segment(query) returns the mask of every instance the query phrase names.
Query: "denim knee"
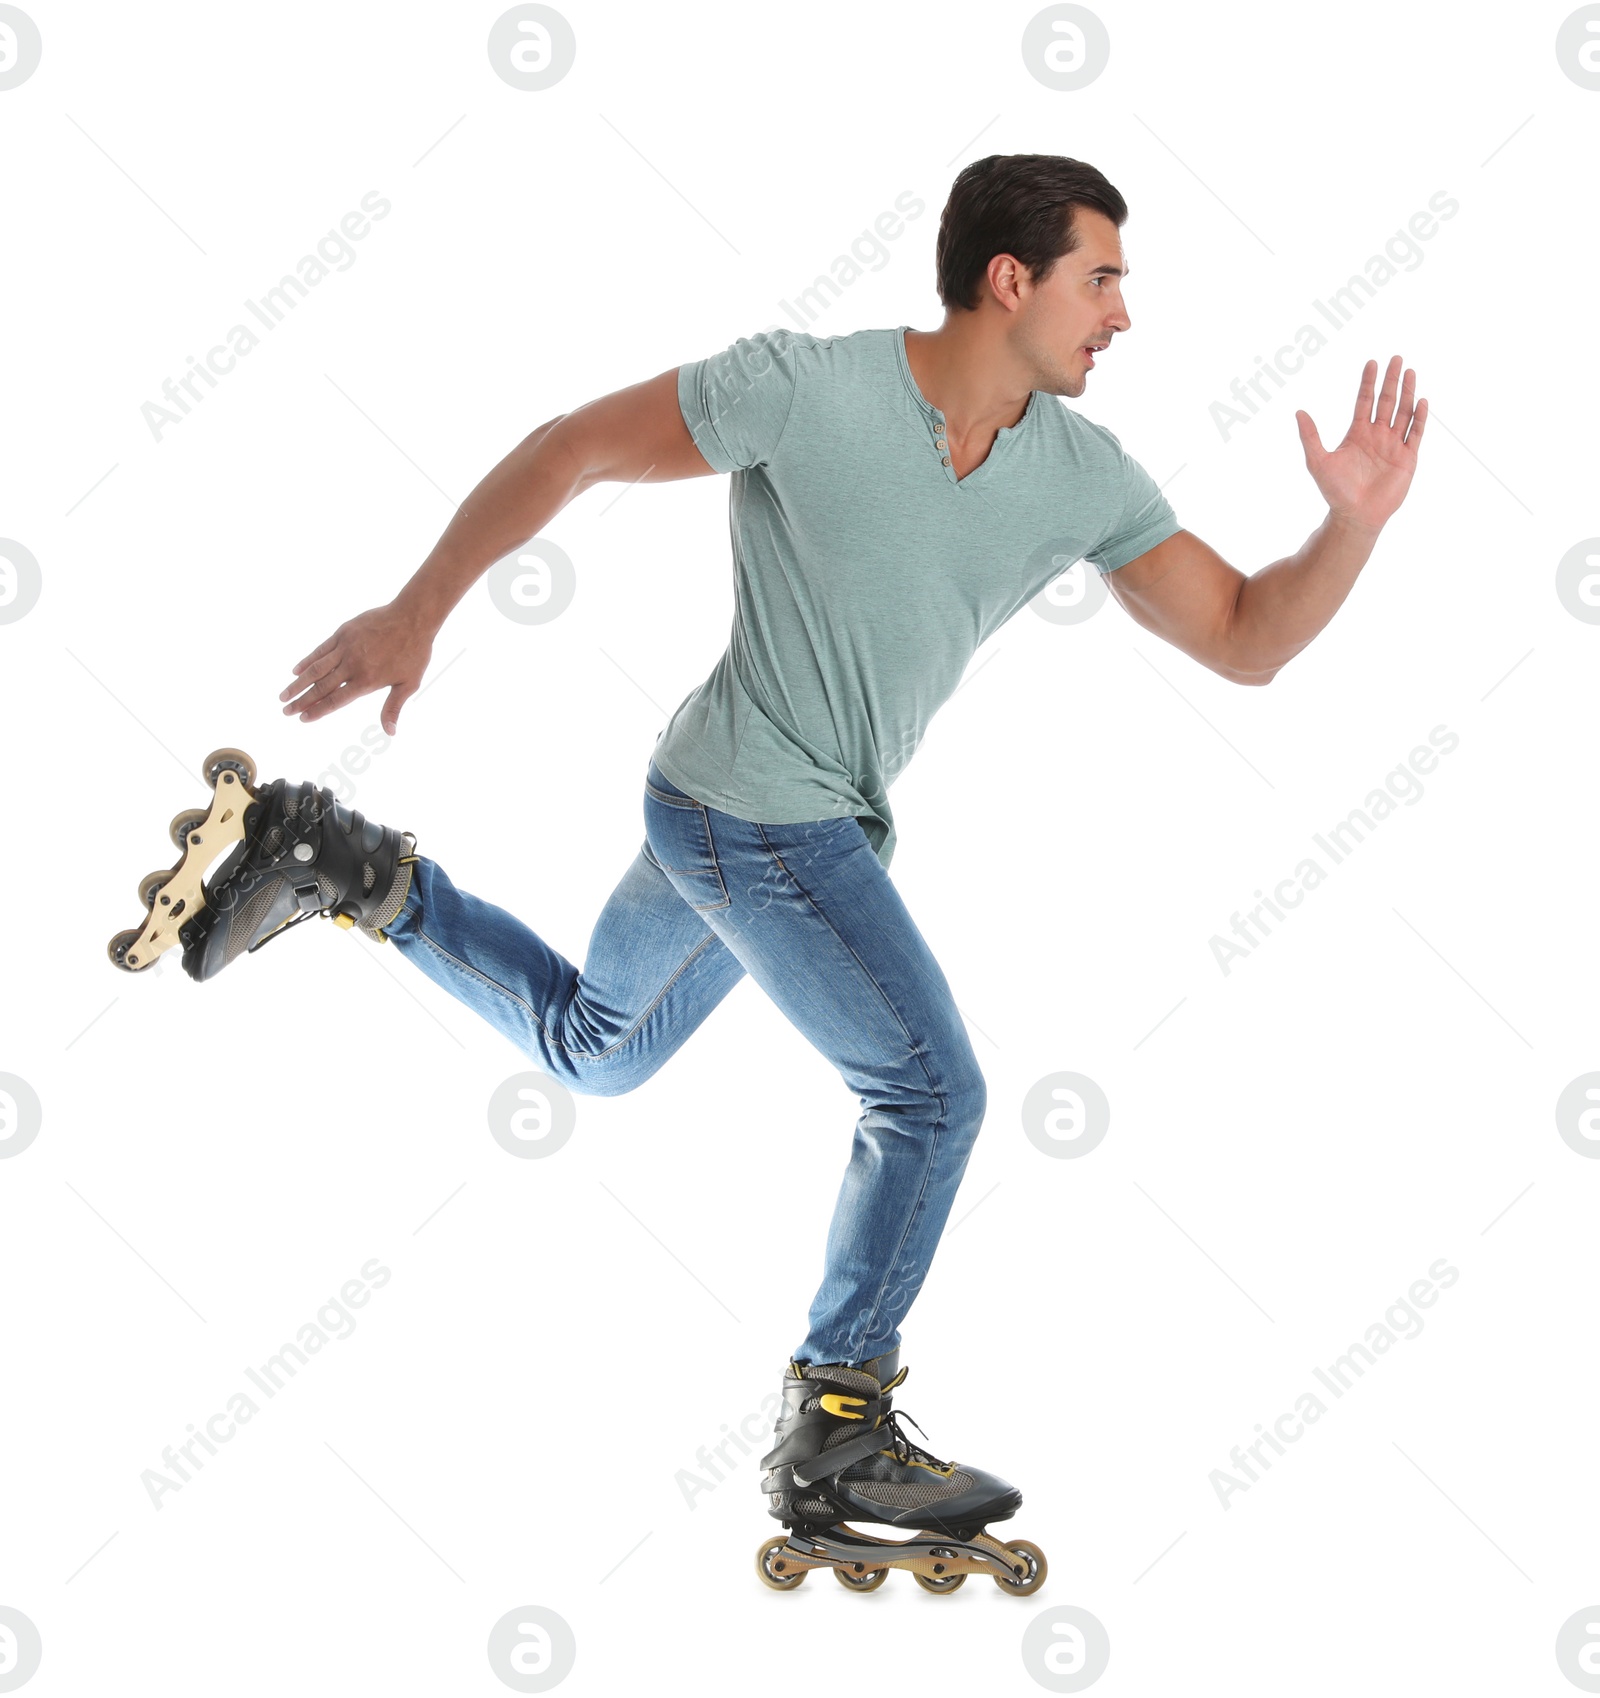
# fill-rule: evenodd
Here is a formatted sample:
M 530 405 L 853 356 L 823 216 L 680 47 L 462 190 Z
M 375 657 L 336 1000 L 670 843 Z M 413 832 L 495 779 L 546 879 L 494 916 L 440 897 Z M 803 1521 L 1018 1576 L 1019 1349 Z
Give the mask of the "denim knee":
M 975 1139 L 984 1119 L 987 1106 L 987 1084 L 975 1058 L 969 1055 L 960 1066 L 953 1066 L 947 1074 L 944 1092 L 945 1112 L 944 1116 L 947 1127 L 970 1142 Z
M 561 1077 L 571 1090 L 577 1094 L 600 1097 L 615 1097 L 627 1094 L 645 1082 L 656 1070 L 651 1067 L 639 1067 L 628 1060 L 590 1070 L 574 1064 Z

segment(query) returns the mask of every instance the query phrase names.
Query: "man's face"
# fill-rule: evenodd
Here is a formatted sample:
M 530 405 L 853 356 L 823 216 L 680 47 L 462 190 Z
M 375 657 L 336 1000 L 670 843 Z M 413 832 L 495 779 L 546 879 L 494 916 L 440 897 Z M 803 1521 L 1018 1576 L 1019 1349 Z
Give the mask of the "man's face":
M 1127 273 L 1117 226 L 1101 213 L 1080 206 L 1074 210 L 1079 247 L 1059 259 L 1044 282 L 1036 284 L 1024 273 L 1018 285 L 1022 301 L 1012 332 L 1014 344 L 1035 369 L 1032 387 L 1054 395 L 1082 396 L 1092 361 L 1087 345 L 1108 343 L 1114 335 L 1132 327 L 1122 299 L 1121 278 Z

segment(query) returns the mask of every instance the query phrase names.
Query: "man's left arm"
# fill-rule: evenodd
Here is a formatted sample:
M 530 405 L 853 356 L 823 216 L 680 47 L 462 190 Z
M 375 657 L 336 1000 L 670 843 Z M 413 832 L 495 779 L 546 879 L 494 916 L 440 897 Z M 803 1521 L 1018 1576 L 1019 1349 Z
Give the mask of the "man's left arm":
M 1350 430 L 1336 450 L 1325 451 L 1309 414 L 1295 414 L 1309 470 L 1330 511 L 1297 553 L 1246 577 L 1192 533 L 1182 530 L 1106 576 L 1111 591 L 1136 621 L 1228 680 L 1244 684 L 1265 684 L 1327 625 L 1348 594 L 1388 518 L 1397 510 L 1409 488 L 1427 415 L 1427 401 L 1414 402 L 1415 372 L 1392 358 L 1373 418 L 1376 361 L 1366 362 Z

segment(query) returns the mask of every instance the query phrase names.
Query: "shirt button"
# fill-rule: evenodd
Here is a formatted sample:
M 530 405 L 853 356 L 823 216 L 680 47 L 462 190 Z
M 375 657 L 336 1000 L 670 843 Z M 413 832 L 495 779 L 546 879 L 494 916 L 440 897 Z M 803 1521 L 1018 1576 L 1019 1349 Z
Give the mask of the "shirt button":
M 946 441 L 942 438 L 938 438 L 936 441 L 936 446 L 941 452 L 945 450 L 947 446 Z
M 941 462 L 943 465 L 948 466 L 951 464 L 951 458 L 947 455 L 943 455 Z

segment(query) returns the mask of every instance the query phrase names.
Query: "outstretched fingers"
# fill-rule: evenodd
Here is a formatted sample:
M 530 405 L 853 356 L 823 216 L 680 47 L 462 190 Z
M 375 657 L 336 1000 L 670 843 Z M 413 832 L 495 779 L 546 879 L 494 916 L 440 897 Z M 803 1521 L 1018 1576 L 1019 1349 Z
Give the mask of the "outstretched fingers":
M 1425 398 L 1418 403 L 1410 421 L 1405 440 L 1406 445 L 1414 449 L 1421 439 L 1428 415 L 1428 402 Z
M 327 693 L 319 696 L 314 692 L 299 703 L 291 706 L 286 712 L 298 712 L 302 722 L 313 722 L 336 710 L 363 693 L 347 683 L 339 684 L 329 681 L 326 687 Z M 319 684 L 317 691 L 322 691 L 325 687 Z
M 1372 418 L 1377 365 L 1376 360 L 1368 360 L 1364 365 L 1352 419 L 1353 426 L 1370 425 Z
M 1415 369 L 1406 368 L 1400 389 L 1398 408 L 1393 417 L 1392 426 L 1403 439 L 1413 410 L 1416 381 Z M 1381 417 L 1379 422 L 1389 422 Z
M 280 701 L 287 701 L 292 697 L 297 697 L 310 686 L 321 682 L 331 676 L 337 678 L 342 672 L 342 656 L 324 645 L 324 649 L 303 661 L 294 669 L 295 679 L 280 692 Z
M 1402 361 L 1400 355 L 1394 355 L 1386 367 L 1384 382 L 1378 397 L 1375 423 L 1387 429 L 1393 424 Z
M 286 715 L 302 714 L 314 704 L 321 701 L 348 684 L 348 680 L 343 669 L 331 669 L 316 680 L 304 679 L 290 689 L 296 693 L 283 710 Z
M 292 668 L 292 672 L 297 675 L 304 671 L 314 662 L 332 653 L 338 644 L 338 633 L 325 640 L 325 641 Z

